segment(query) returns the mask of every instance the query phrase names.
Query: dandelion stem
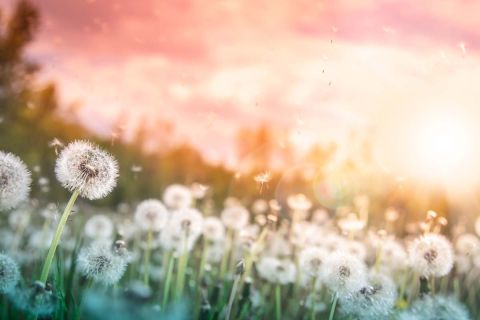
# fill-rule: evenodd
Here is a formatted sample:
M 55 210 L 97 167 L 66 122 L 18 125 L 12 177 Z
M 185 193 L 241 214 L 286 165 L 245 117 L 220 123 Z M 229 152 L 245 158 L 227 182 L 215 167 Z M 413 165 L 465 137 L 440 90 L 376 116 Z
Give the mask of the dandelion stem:
M 183 242 L 183 249 L 181 254 L 179 258 L 177 274 L 176 280 L 175 297 L 177 299 L 179 299 L 183 294 L 185 279 L 186 268 L 188 263 L 188 259 L 189 253 L 187 246 L 188 235 L 184 235 Z
M 42 271 L 40 279 L 41 282 L 46 283 L 54 256 L 61 237 L 66 223 L 71 212 L 74 204 L 79 194 L 80 190 L 75 190 L 72 195 L 63 213 L 58 225 L 53 239 L 52 240 Z
M 150 257 L 151 249 L 153 238 L 153 231 L 149 228 L 147 235 L 147 245 L 144 256 L 144 284 L 149 287 L 149 271 Z
M 336 306 L 338 298 L 338 294 L 336 293 L 335 292 L 332 304 L 331 309 L 330 308 L 329 320 L 333 320 Z
M 230 295 L 227 309 L 226 318 L 224 319 L 228 320 L 230 319 L 234 301 L 235 301 L 236 293 L 238 289 L 239 284 L 241 279 L 241 275 L 237 275 L 235 278 L 231 291 Z
M 316 290 L 317 278 L 315 277 L 312 282 L 312 289 L 311 296 L 312 300 L 311 311 L 311 320 L 315 320 L 316 316 L 316 312 L 315 308 L 316 302 Z
M 275 289 L 275 307 L 276 313 L 275 311 L 276 319 L 277 320 L 281 320 L 282 315 L 281 314 L 281 286 L 280 284 L 276 284 Z
M 175 258 L 173 254 L 170 254 L 168 258 L 168 265 L 167 269 L 166 278 L 163 290 L 162 310 L 164 310 L 168 304 L 168 300 L 169 294 L 172 278 L 174 264 Z

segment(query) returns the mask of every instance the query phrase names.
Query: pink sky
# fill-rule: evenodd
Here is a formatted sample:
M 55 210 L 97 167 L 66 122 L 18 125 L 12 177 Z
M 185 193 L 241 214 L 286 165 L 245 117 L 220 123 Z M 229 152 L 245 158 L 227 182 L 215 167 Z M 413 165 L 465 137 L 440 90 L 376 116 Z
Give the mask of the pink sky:
M 478 17 L 480 2 L 447 0 L 431 3 L 412 0 L 393 1 L 345 0 L 320 1 L 316 0 L 174 1 L 34 0 L 42 12 L 42 30 L 28 53 L 43 64 L 42 78 L 56 80 L 63 103 L 79 101 L 82 107 L 80 113 L 84 124 L 102 134 L 109 134 L 113 120 L 120 114 L 128 113 L 127 127 L 133 127 L 141 117 L 148 116 L 153 127 L 160 118 L 174 123 L 177 138 L 191 142 L 211 160 L 231 161 L 234 153 L 233 140 L 238 128 L 266 123 L 292 132 L 290 138 L 301 149 L 317 141 L 341 141 L 353 130 L 371 133 L 384 163 L 406 156 L 400 145 L 408 143 L 408 123 L 435 115 L 440 107 L 465 119 L 480 119 L 480 89 L 480 24 Z

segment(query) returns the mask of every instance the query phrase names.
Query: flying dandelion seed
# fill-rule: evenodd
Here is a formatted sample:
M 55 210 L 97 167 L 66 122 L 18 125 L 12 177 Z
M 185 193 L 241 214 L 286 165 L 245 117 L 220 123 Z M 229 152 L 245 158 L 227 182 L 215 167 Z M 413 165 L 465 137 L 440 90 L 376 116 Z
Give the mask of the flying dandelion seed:
M 258 184 L 260 192 L 261 193 L 265 185 L 266 186 L 268 187 L 268 184 L 271 180 L 271 174 L 268 172 L 264 172 L 259 174 L 254 177 L 254 181 Z
M 60 149 L 64 147 L 64 143 L 57 138 L 53 138 L 48 144 L 48 145 L 50 148 L 54 148 L 55 154 L 58 155 L 59 148 Z

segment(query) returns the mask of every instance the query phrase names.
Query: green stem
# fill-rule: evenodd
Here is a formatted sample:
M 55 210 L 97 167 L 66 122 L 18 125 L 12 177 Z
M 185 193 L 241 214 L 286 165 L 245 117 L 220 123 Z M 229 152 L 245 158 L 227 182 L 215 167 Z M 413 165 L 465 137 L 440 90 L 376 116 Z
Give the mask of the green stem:
M 168 259 L 168 265 L 167 269 L 166 278 L 163 291 L 162 310 L 165 310 L 166 306 L 167 306 L 168 302 L 169 293 L 171 284 L 173 271 L 175 257 L 171 253 Z
M 181 298 L 183 294 L 185 279 L 186 268 L 188 263 L 188 258 L 189 254 L 187 240 L 188 242 L 188 235 L 184 235 L 183 244 L 183 250 L 179 258 L 179 259 L 176 282 L 175 294 L 175 298 L 177 299 Z
M 147 235 L 147 245 L 144 256 L 144 284 L 149 287 L 149 275 L 150 263 L 150 259 L 151 247 L 153 239 L 153 233 L 151 229 L 149 229 Z
M 316 316 L 316 312 L 315 308 L 316 304 L 316 290 L 317 278 L 315 277 L 312 282 L 312 288 L 311 297 L 312 301 L 311 310 L 311 320 L 315 320 Z
M 65 226 L 74 204 L 78 196 L 80 191 L 76 189 L 73 193 L 63 213 L 58 225 L 53 239 L 52 240 L 42 271 L 40 279 L 41 282 L 46 283 L 54 256 Z
M 228 305 L 226 316 L 225 318 L 226 320 L 230 320 L 232 310 L 236 295 L 237 290 L 241 279 L 241 275 L 237 275 L 234 281 L 233 287 L 232 287 L 229 300 Z
M 329 320 L 333 320 L 336 306 L 338 298 L 338 296 L 336 292 L 334 295 L 333 301 L 330 312 L 329 316 Z
M 281 314 L 281 286 L 280 284 L 276 284 L 275 289 L 275 307 L 276 313 L 275 311 L 276 319 L 277 320 L 281 320 L 282 315 Z

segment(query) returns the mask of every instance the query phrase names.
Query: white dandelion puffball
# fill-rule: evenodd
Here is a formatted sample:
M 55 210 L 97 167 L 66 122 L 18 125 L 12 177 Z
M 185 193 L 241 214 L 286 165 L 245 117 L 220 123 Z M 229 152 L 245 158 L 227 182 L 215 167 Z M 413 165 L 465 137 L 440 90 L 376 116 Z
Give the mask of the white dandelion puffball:
M 193 247 L 197 238 L 183 234 L 177 230 L 167 226 L 160 234 L 160 244 L 163 249 L 169 251 L 173 251 L 177 256 L 189 251 L 192 250 Z
M 185 208 L 173 212 L 168 226 L 182 235 L 186 235 L 187 237 L 191 237 L 196 238 L 202 234 L 203 228 L 203 217 L 201 213 L 197 209 L 191 208 Z
M 175 184 L 167 187 L 164 192 L 163 197 L 163 201 L 168 208 L 172 210 L 175 210 L 183 208 L 187 208 L 191 206 L 192 202 L 192 194 L 189 188 L 179 184 Z
M 31 178 L 30 173 L 22 160 L 13 154 L 0 151 L 0 211 L 13 209 L 28 198 L 31 184 Z
M 0 293 L 2 294 L 11 292 L 14 289 L 20 278 L 19 268 L 15 261 L 8 256 L 0 253 Z
M 303 194 L 298 194 L 294 195 L 290 195 L 287 199 L 287 203 L 290 209 L 294 211 L 302 211 L 304 212 L 309 210 L 312 206 L 312 202 Z
M 49 316 L 55 311 L 57 302 L 57 296 L 52 290 L 51 286 L 40 281 L 36 281 L 31 285 L 27 288 L 17 288 L 12 294 L 16 299 L 12 299 L 14 304 L 20 309 L 24 310 L 29 313 L 35 316 L 40 317 L 44 317 Z
M 475 235 L 466 233 L 462 234 L 456 239 L 455 244 L 455 251 L 461 255 L 471 256 L 479 252 L 480 248 L 480 241 Z
M 113 223 L 109 217 L 105 215 L 99 214 L 100 215 L 95 215 L 88 219 L 85 225 L 84 231 L 86 236 L 92 239 L 99 240 L 105 240 L 109 239 L 113 236 L 114 228 Z
M 393 272 L 394 271 L 404 268 L 408 265 L 408 257 L 403 245 L 397 241 L 393 239 L 387 239 L 382 242 L 381 247 L 381 265 L 388 270 Z
M 262 199 L 258 199 L 254 201 L 252 205 L 252 210 L 255 215 L 264 214 L 268 211 L 269 207 L 268 203 L 266 200 Z
M 361 260 L 349 253 L 338 251 L 327 256 L 323 269 L 324 270 L 323 277 L 324 282 L 330 290 L 337 293 L 340 297 L 348 295 L 360 290 L 366 283 L 366 266 Z
M 156 232 L 162 230 L 166 225 L 169 217 L 169 213 L 163 204 L 159 200 L 153 199 L 149 199 L 141 202 L 137 207 L 134 216 L 134 220 L 136 225 L 141 229 L 145 231 L 150 230 Z
M 296 273 L 295 265 L 292 261 L 288 260 L 283 260 L 273 257 L 266 256 L 261 258 L 259 262 L 255 265 L 260 276 L 261 277 L 270 282 L 284 285 L 290 283 L 294 282 Z
M 215 217 L 207 217 L 204 219 L 203 230 L 203 236 L 208 240 L 214 242 L 222 241 L 224 239 L 225 235 L 225 228 L 223 224 L 219 218 Z
M 370 319 L 387 320 L 391 317 L 397 297 L 397 289 L 393 280 L 389 277 L 385 275 L 376 273 L 372 273 L 369 277 L 368 284 L 354 294 L 348 295 L 341 300 L 341 310 L 343 314 L 350 316 L 357 316 L 353 319 Z
M 55 172 L 58 179 L 62 186 L 71 192 L 79 190 L 81 196 L 91 200 L 103 198 L 109 194 L 116 185 L 118 174 L 118 166 L 117 162 L 111 155 L 90 142 L 84 141 L 75 141 L 66 146 L 61 152 L 56 162 Z
M 87 278 L 103 284 L 107 286 L 117 283 L 123 275 L 127 266 L 127 258 L 123 255 L 116 255 L 111 246 L 103 242 L 97 242 L 87 247 L 82 249 L 79 253 L 77 260 L 78 269 L 81 274 Z
M 400 314 L 397 320 L 451 320 L 468 320 L 472 319 L 470 316 L 467 308 L 453 297 L 438 295 L 430 296 L 432 295 L 426 295 L 414 302 L 408 310 Z
M 327 255 L 327 251 L 321 248 L 315 247 L 308 247 L 303 250 L 300 254 L 299 259 L 301 269 L 309 275 L 309 276 L 317 278 L 321 276 L 323 272 L 323 264 Z
M 428 234 L 415 240 L 411 246 L 409 252 L 409 258 L 410 264 L 414 271 L 425 277 L 431 277 L 429 276 L 440 277 L 449 273 L 452 268 L 454 260 L 454 256 L 452 247 L 449 241 L 443 236 L 436 234 Z
M 228 207 L 222 211 L 221 215 L 221 219 L 224 224 L 228 228 L 235 230 L 239 230 L 243 228 L 248 224 L 249 218 L 249 213 L 247 209 L 239 205 Z

